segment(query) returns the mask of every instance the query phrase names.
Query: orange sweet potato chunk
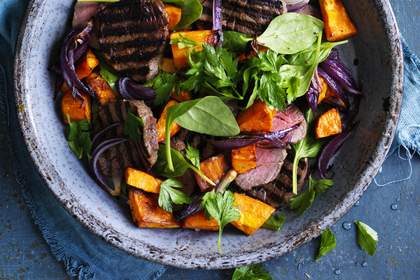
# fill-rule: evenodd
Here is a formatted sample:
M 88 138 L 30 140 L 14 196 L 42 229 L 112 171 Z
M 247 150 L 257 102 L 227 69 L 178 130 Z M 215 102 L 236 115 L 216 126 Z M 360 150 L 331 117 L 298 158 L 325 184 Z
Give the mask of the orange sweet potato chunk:
M 182 12 L 181 8 L 171 5 L 165 5 L 165 10 L 168 16 L 168 20 L 169 20 L 168 26 L 169 30 L 174 30 L 176 26 L 181 20 L 182 16 Z
M 272 108 L 262 101 L 256 101 L 253 105 L 238 115 L 237 120 L 238 124 L 240 128 L 241 132 L 252 132 L 250 133 L 259 132 L 271 132 L 273 128 L 272 129 L 273 124 L 273 120 L 277 112 L 276 109 Z
M 88 50 L 86 54 L 77 65 L 76 68 L 76 73 L 79 79 L 83 79 L 89 76 L 95 68 L 99 65 L 99 61 L 91 50 Z
M 125 171 L 125 175 L 126 183 L 131 186 L 142 190 L 146 192 L 154 193 L 158 194 L 160 191 L 161 180 L 158 179 L 154 177 L 149 174 L 139 170 L 133 169 L 135 168 L 128 167 Z
M 232 166 L 234 170 L 240 174 L 245 173 L 252 169 L 256 168 L 257 164 L 256 153 L 256 146 L 257 145 L 254 144 L 236 149 L 233 149 L 231 153 L 232 162 Z
M 259 200 L 255 199 L 243 194 L 234 193 L 234 206 L 239 209 L 240 213 L 240 219 L 231 223 L 234 226 L 248 235 L 251 235 L 257 231 L 270 217 L 275 210 L 273 207 Z
M 218 155 L 210 158 L 200 163 L 200 169 L 210 180 L 216 184 L 221 180 L 225 173 L 228 167 L 227 166 L 225 159 L 223 155 Z M 211 189 L 211 186 L 208 184 L 196 174 L 195 173 L 196 181 L 200 188 L 203 192 Z
M 141 191 L 133 190 L 129 190 L 129 204 L 131 211 L 133 220 L 139 228 L 177 228 L 180 226 L 171 213 L 164 210 L 158 206 L 157 195 L 153 194 L 147 194 Z
M 163 58 L 160 64 L 160 69 L 165 72 L 172 73 L 176 73 L 177 71 L 175 67 L 174 62 L 172 58 Z
M 190 98 L 192 98 L 190 93 L 186 91 L 181 91 L 177 93 L 178 92 L 173 91 L 171 94 L 171 98 L 179 102 L 182 102 L 187 101 L 192 99 Z
M 325 112 L 319 117 L 317 121 L 315 130 L 316 138 L 323 138 L 338 134 L 342 132 L 342 124 L 340 115 L 337 109 L 333 108 Z
M 91 118 L 91 100 L 90 96 L 86 95 L 82 95 L 82 99 L 80 98 L 74 98 L 70 90 L 66 90 L 68 91 L 64 92 L 61 101 L 61 107 L 64 123 L 68 123 L 69 120 L 73 122 L 75 121 L 90 120 Z
M 99 103 L 103 106 L 116 101 L 117 99 L 117 95 L 113 90 L 105 79 L 104 79 L 99 75 L 95 73 L 91 73 L 85 80 L 88 85 L 95 93 L 98 99 Z
M 218 224 L 216 220 L 212 218 L 207 218 L 204 212 L 202 211 L 199 212 L 184 219 L 183 224 L 184 228 L 201 230 L 216 231 L 218 231 Z
M 341 0 L 320 0 L 319 2 L 324 23 L 325 34 L 328 41 L 338 41 L 347 39 L 353 36 L 357 33 L 357 29 L 351 20 Z
M 165 106 L 157 123 L 158 141 L 159 143 L 165 141 L 166 123 L 167 112 L 169 108 L 179 103 L 173 100 L 170 100 Z M 173 122 L 172 123 L 170 127 L 170 133 L 171 137 L 173 136 L 180 131 L 181 128 L 177 123 Z

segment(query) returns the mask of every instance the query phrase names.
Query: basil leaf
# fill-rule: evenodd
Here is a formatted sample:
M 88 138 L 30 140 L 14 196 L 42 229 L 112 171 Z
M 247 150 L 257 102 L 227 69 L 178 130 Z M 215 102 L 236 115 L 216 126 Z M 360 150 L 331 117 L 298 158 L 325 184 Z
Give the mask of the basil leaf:
M 294 54 L 310 47 L 318 38 L 318 34 L 322 32 L 323 28 L 323 22 L 320 20 L 312 16 L 295 13 L 286 13 L 273 19 L 265 31 L 257 39 L 258 43 L 271 49 L 280 54 Z
M 357 239 L 358 243 L 361 248 L 362 249 L 370 255 L 373 256 L 376 252 L 377 245 L 378 241 L 378 235 L 376 231 L 366 224 L 360 221 L 355 221 L 355 223 L 357 227 Z
M 273 279 L 267 271 L 265 271 L 264 267 L 260 264 L 255 264 L 253 265 L 245 266 L 236 268 L 232 276 L 232 280 L 271 280 Z
M 79 160 L 85 157 L 89 159 L 91 152 L 92 148 L 92 144 L 90 132 L 90 123 L 86 120 L 79 121 L 75 122 L 68 121 L 68 125 L 66 129 L 67 140 L 69 147 Z
M 275 231 L 279 231 L 283 226 L 286 220 L 286 216 L 282 213 L 281 214 L 273 215 L 264 223 L 262 227 L 268 229 Z
M 247 47 L 249 42 L 253 40 L 253 38 L 252 37 L 242 33 L 233 31 L 226 31 L 224 32 L 223 33 L 223 48 L 227 49 L 229 51 L 235 53 L 243 53 L 247 51 Z
M 200 153 L 198 149 L 193 147 L 189 144 L 188 144 L 185 150 L 185 155 L 186 157 L 191 163 L 193 165 L 198 169 L 200 169 Z
M 177 6 L 181 8 L 182 10 L 181 20 L 180 21 L 175 28 L 178 29 L 182 29 L 187 27 L 200 18 L 203 10 L 203 6 L 199 0 L 163 0 L 164 3 L 172 4 Z
M 124 134 L 131 140 L 137 142 L 141 140 L 142 133 L 141 129 L 143 126 L 143 120 L 134 114 L 133 112 L 129 111 L 125 120 L 124 125 Z
M 224 193 L 216 192 L 213 190 L 205 194 L 202 199 L 202 207 L 207 215 L 213 218 L 217 221 L 219 226 L 218 241 L 218 250 L 221 254 L 221 240 L 223 229 L 227 224 L 240 218 L 240 213 L 238 209 L 233 206 L 234 202 L 234 197 L 233 193 L 229 191 L 225 191 Z
M 175 179 L 168 179 L 161 183 L 158 201 L 159 206 L 168 212 L 172 213 L 173 209 L 173 204 L 179 205 L 191 203 L 191 198 L 189 197 L 182 191 L 179 189 L 183 189 L 183 186 L 181 182 Z
M 324 256 L 330 252 L 335 248 L 336 248 L 336 239 L 334 233 L 330 230 L 332 229 L 328 228 L 321 234 L 321 241 L 316 258 L 316 260 L 320 259 L 323 255 Z

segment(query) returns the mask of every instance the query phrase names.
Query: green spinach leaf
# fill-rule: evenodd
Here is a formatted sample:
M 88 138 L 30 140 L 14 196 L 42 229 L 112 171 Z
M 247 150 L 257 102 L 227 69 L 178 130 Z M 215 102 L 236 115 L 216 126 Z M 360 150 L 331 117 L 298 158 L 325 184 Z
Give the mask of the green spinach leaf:
M 191 198 L 186 195 L 181 189 L 183 189 L 183 186 L 181 182 L 175 179 L 167 179 L 161 183 L 158 201 L 159 206 L 165 210 L 172 213 L 173 209 L 173 204 L 179 205 L 191 203 Z
M 255 264 L 253 265 L 245 266 L 236 268 L 233 274 L 231 279 L 234 280 L 270 280 L 274 279 L 271 276 L 264 268 L 261 264 Z
M 247 51 L 247 47 L 249 42 L 253 40 L 253 38 L 252 37 L 242 33 L 234 31 L 227 31 L 223 32 L 223 48 L 224 48 L 233 53 L 243 53 Z
M 265 31 L 257 38 L 257 42 L 281 54 L 295 54 L 310 47 L 318 38 L 318 34 L 322 32 L 323 28 L 323 22 L 320 20 L 312 16 L 295 13 L 287 13 L 274 18 Z
M 75 122 L 71 122 L 68 118 L 67 137 L 67 141 L 69 146 L 72 151 L 77 157 L 79 159 L 85 158 L 90 158 L 92 148 L 92 144 L 90 132 L 90 123 L 86 120 L 79 121 Z
M 274 214 L 264 223 L 262 227 L 268 229 L 275 231 L 279 231 L 283 226 L 286 220 L 286 216 L 282 213 L 278 213 L 280 214 Z
M 185 28 L 189 26 L 193 23 L 200 18 L 203 10 L 203 6 L 199 0 L 163 0 L 164 3 L 172 4 L 181 8 L 182 10 L 181 21 L 177 24 L 176 29 L 181 29 Z
M 321 234 L 321 241 L 316 258 L 316 260 L 320 259 L 323 255 L 324 256 L 333 250 L 336 246 L 336 239 L 334 233 L 330 230 L 332 229 L 328 228 Z
M 360 221 L 355 221 L 355 223 L 357 227 L 357 240 L 360 247 L 371 256 L 375 255 L 377 247 L 378 240 L 378 235 L 376 231 L 366 224 Z
M 229 191 L 225 191 L 224 193 L 216 192 L 213 190 L 205 194 L 202 199 L 202 206 L 204 210 L 207 215 L 213 218 L 217 221 L 219 226 L 218 241 L 218 250 L 221 254 L 221 241 L 222 233 L 224 228 L 227 224 L 240 218 L 240 213 L 238 209 L 233 205 L 234 201 L 234 197 L 233 193 Z
M 131 111 L 129 111 L 125 120 L 124 125 L 124 134 L 129 137 L 129 139 L 136 142 L 141 141 L 142 132 L 141 130 L 143 126 L 143 120 L 137 116 Z

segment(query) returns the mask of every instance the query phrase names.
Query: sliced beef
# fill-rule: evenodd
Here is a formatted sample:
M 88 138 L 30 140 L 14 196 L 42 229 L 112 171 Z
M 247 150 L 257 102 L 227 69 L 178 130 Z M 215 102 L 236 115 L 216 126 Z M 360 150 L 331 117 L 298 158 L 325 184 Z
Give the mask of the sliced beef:
M 294 126 L 298 126 L 294 130 L 290 132 L 285 136 L 284 141 L 286 143 L 295 143 L 303 139 L 306 135 L 307 126 L 305 118 L 303 114 L 296 105 L 290 105 L 283 111 L 278 112 L 275 116 L 273 120 L 273 131 L 283 130 Z
M 81 2 L 77 1 L 74 8 L 74 13 L 72 23 L 73 28 L 82 28 L 87 25 L 87 24 L 92 18 L 96 14 L 100 7 L 100 4 L 97 2 Z
M 102 4 L 94 19 L 95 30 L 98 47 L 106 60 L 120 76 L 128 76 L 139 82 L 144 82 L 153 78 L 158 72 L 158 67 L 163 54 L 165 45 L 169 34 L 168 27 L 168 19 L 163 4 L 160 0 L 126 0 L 113 3 Z
M 290 199 L 293 195 L 292 190 L 292 179 L 293 157 L 293 153 L 289 152 L 285 160 L 282 168 L 275 181 L 260 187 L 254 188 L 247 192 L 249 195 L 267 203 L 277 208 L 282 204 L 287 205 Z M 301 190 L 305 182 L 308 170 L 308 160 L 306 159 L 300 162 L 298 168 L 298 191 Z
M 264 148 L 257 146 L 256 153 L 257 163 L 257 167 L 245 173 L 238 175 L 235 181 L 238 186 L 242 189 L 246 191 L 250 190 L 254 187 L 260 186 L 271 182 L 275 180 L 280 172 L 283 162 L 286 157 L 287 153 L 285 149 L 279 148 Z
M 267 27 L 273 18 L 286 12 L 285 7 L 281 0 L 222 0 L 222 6 L 223 28 L 227 30 L 231 30 L 251 35 L 260 35 Z M 212 24 L 212 0 L 203 0 L 203 12 L 198 24 L 200 27 L 207 28 L 211 28 Z

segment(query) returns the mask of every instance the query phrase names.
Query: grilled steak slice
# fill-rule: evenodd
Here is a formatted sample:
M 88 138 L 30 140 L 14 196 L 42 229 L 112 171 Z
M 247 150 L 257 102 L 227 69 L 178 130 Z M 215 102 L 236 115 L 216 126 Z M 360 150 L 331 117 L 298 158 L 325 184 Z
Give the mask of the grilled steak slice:
M 284 159 L 286 158 L 287 153 L 285 149 L 277 148 L 263 148 L 257 146 L 256 153 L 257 163 L 257 167 L 245 173 L 238 175 L 235 181 L 238 186 L 242 189 L 246 191 L 250 190 L 254 187 L 260 186 L 274 181 L 277 177 L 282 167 Z
M 168 19 L 161 0 L 124 0 L 119 2 L 104 4 L 95 16 L 94 21 L 98 47 L 106 60 L 120 76 L 128 76 L 137 81 L 144 82 L 151 79 L 157 75 L 159 63 L 163 55 L 165 45 L 169 34 L 168 27 Z
M 290 105 L 283 111 L 278 112 L 275 116 L 273 120 L 273 131 L 283 130 L 294 126 L 298 126 L 294 130 L 290 132 L 285 136 L 284 141 L 286 143 L 295 143 L 303 139 L 306 135 L 307 126 L 306 121 L 303 114 L 299 109 L 299 108 L 294 105 Z
M 223 28 L 227 30 L 231 30 L 251 35 L 260 35 L 266 28 L 273 18 L 286 12 L 284 4 L 279 0 L 222 0 L 222 18 Z M 211 28 L 212 24 L 212 0 L 202 0 L 203 8 L 203 12 L 198 24 L 200 27 L 207 28 Z
M 286 205 L 288 204 L 291 197 L 293 197 L 292 188 L 292 177 L 293 157 L 293 153 L 289 153 L 285 160 L 282 168 L 280 172 L 275 181 L 257 188 L 254 188 L 246 193 L 251 196 L 261 200 L 271 205 L 276 208 L 283 204 Z M 298 170 L 298 191 L 300 191 L 304 185 L 308 170 L 308 160 L 306 159 L 299 163 Z

